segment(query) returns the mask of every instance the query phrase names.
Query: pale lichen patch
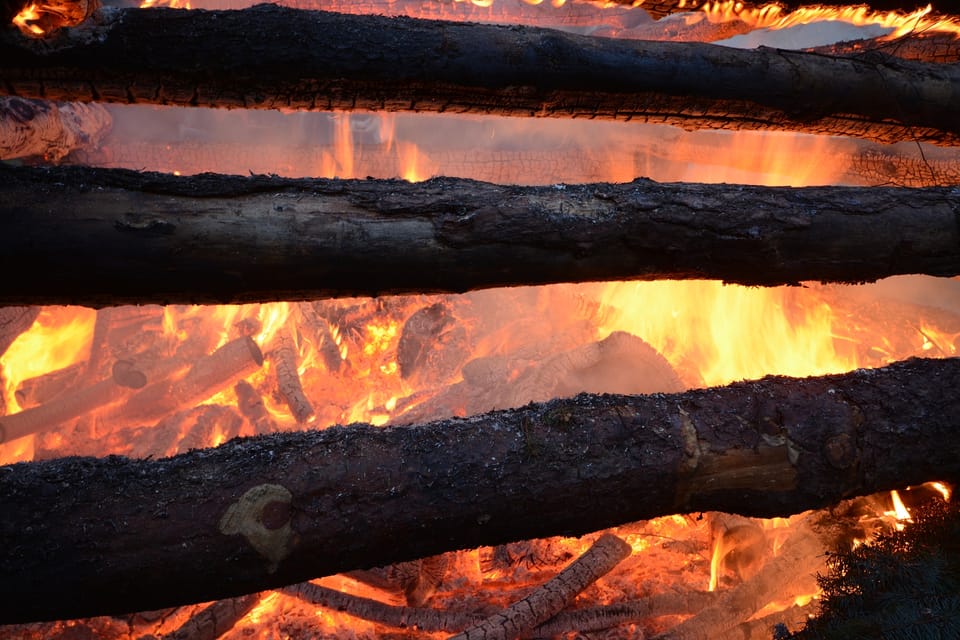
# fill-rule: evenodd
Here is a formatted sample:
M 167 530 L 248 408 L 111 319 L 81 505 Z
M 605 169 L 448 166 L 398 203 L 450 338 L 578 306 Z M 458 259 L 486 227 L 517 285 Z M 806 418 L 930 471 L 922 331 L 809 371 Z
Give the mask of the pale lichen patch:
M 292 494 L 287 488 L 276 484 L 260 484 L 250 489 L 225 511 L 219 522 L 219 531 L 226 535 L 243 535 L 254 549 L 268 560 L 268 572 L 275 572 L 280 562 L 288 556 L 292 550 L 293 534 L 289 518 L 284 522 L 277 522 L 277 512 L 289 514 L 289 510 L 278 509 L 278 504 L 289 506 L 292 500 Z

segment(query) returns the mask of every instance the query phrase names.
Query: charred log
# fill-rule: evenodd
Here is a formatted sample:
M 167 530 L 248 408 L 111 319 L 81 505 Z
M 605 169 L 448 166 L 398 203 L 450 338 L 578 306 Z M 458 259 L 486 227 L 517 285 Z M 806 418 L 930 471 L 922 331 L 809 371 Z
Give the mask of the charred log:
M 0 558 L 0 620 L 7 622 L 65 618 L 161 608 L 175 604 L 225 598 L 339 572 L 384 565 L 453 550 L 550 535 L 576 535 L 617 524 L 678 512 L 720 510 L 756 516 L 782 515 L 830 505 L 843 498 L 930 480 L 960 481 L 960 459 L 955 455 L 960 411 L 960 359 L 907 361 L 881 369 L 807 379 L 772 378 L 715 389 L 651 396 L 581 396 L 465 419 L 453 419 L 416 427 L 372 428 L 364 425 L 234 440 L 220 447 L 159 460 L 69 458 L 0 468 L 0 536 L 6 551 Z
M 652 121 L 690 128 L 779 129 L 862 137 L 884 142 L 915 140 L 944 144 L 960 143 L 960 124 L 954 116 L 960 108 L 960 68 L 907 61 L 884 55 L 845 58 L 771 49 L 747 51 L 699 43 L 622 41 L 588 37 L 545 29 L 308 12 L 263 5 L 241 11 L 119 10 L 101 24 L 84 26 L 82 36 L 67 29 L 42 47 L 17 33 L 0 35 L 0 86 L 20 97 L 235 108 L 462 112 L 514 116 L 579 117 Z
M 414 184 L 398 181 L 289 180 L 271 177 L 200 176 L 189 178 L 117 170 L 0 168 L 0 267 L 19 274 L 0 291 L 0 304 L 109 304 L 160 302 L 240 302 L 427 292 L 456 292 L 496 286 L 619 279 L 707 278 L 752 285 L 772 285 L 805 281 L 862 282 L 907 272 L 947 276 L 960 275 L 960 231 L 957 227 L 955 195 L 949 188 L 788 188 L 654 183 L 643 179 L 632 183 L 542 187 L 509 187 L 449 178 Z M 22 265 L 40 263 L 48 268 L 24 270 Z

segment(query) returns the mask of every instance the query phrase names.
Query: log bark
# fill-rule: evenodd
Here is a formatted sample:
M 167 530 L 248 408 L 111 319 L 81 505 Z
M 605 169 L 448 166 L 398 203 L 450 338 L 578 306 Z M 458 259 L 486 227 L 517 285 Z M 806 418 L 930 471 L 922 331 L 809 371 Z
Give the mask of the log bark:
M 960 275 L 960 234 L 955 193 L 949 188 L 784 188 L 654 183 L 643 179 L 632 183 L 539 187 L 509 187 L 449 178 L 414 184 L 398 181 L 289 180 L 270 177 L 201 176 L 184 178 L 119 170 L 0 168 L 0 268 L 14 274 L 0 292 L 0 304 L 228 303 L 409 293 L 458 292 L 487 287 L 619 279 L 706 278 L 751 285 L 775 285 L 810 280 L 857 283 L 910 272 L 944 276 Z M 45 269 L 23 269 L 28 264 L 45 264 Z
M 377 428 L 361 425 L 233 440 L 219 447 L 158 460 L 70 458 L 0 468 L 0 576 L 0 621 L 8 623 L 155 609 L 178 604 L 230 597 L 340 572 L 389 564 L 458 549 L 552 535 L 577 535 L 610 526 L 672 513 L 718 510 L 753 516 L 784 515 L 833 504 L 842 498 L 934 480 L 960 482 L 960 459 L 956 456 L 960 409 L 960 359 L 906 361 L 880 369 L 807 379 L 772 377 L 722 388 L 646 396 L 581 396 L 465 419 L 453 419 L 420 426 Z
M 951 65 L 932 65 L 881 55 L 845 58 L 771 49 L 747 51 L 700 43 L 626 41 L 582 36 L 546 29 L 306 12 L 266 4 L 240 11 L 122 10 L 105 14 L 101 23 L 61 31 L 61 35 L 40 45 L 17 33 L 0 33 L 0 85 L 15 95 L 35 98 L 238 108 L 461 112 L 510 116 L 577 117 L 651 121 L 691 128 L 754 129 L 789 129 L 811 133 L 857 136 L 884 142 L 914 140 L 953 145 L 960 143 L 960 70 Z

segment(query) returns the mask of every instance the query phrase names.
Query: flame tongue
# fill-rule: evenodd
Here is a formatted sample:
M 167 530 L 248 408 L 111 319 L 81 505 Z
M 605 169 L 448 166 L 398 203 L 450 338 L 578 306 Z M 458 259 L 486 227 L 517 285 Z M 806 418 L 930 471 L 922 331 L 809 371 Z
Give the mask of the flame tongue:
M 58 2 L 54 0 L 53 2 L 33 2 L 25 7 L 13 18 L 12 23 L 18 27 L 23 34 L 32 37 L 42 37 L 58 29 L 79 24 L 92 14 L 99 5 L 99 0 L 65 0 Z

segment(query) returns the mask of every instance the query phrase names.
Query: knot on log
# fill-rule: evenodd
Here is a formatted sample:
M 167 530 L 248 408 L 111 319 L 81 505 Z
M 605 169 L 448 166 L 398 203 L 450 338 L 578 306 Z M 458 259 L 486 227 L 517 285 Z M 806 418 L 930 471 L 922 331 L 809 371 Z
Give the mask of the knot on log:
M 856 463 L 859 457 L 856 445 L 853 436 L 848 433 L 841 433 L 828 439 L 824 445 L 824 454 L 831 466 L 839 470 L 848 469 Z
M 268 572 L 273 573 L 277 570 L 279 563 L 289 555 L 292 550 L 293 534 L 290 521 L 292 494 L 287 488 L 276 484 L 261 484 L 250 489 L 236 502 L 227 509 L 219 523 L 219 531 L 226 535 L 242 534 L 254 549 L 269 561 Z

